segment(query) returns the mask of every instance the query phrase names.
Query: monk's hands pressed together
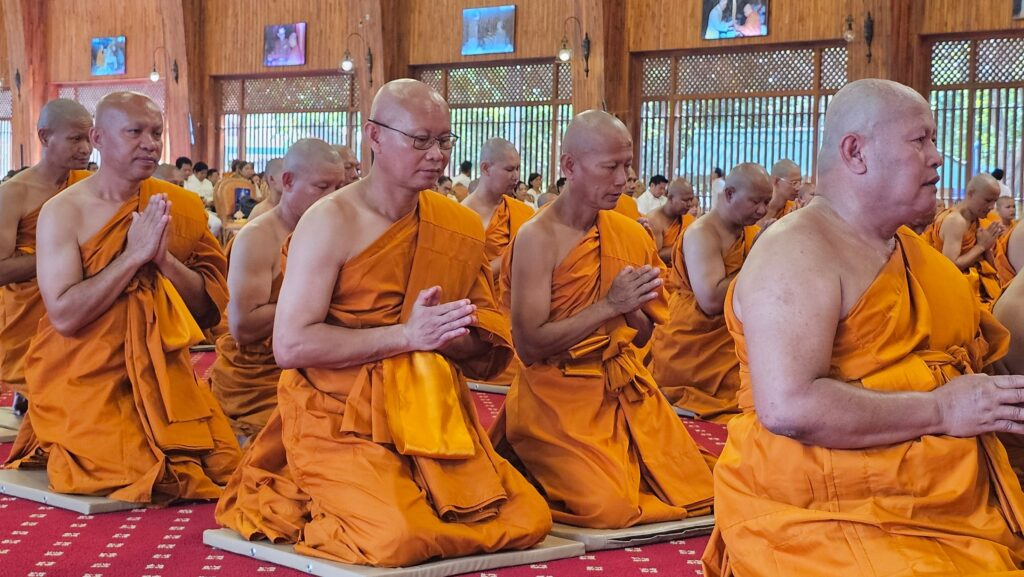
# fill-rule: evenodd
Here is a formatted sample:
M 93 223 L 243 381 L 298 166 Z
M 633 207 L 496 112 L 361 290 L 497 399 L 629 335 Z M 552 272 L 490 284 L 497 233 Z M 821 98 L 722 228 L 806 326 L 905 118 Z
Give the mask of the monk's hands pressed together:
M 645 265 L 639 268 L 628 266 L 622 269 L 613 281 L 605 300 L 616 314 L 626 314 L 638 310 L 641 306 L 657 297 L 656 289 L 662 284 L 659 270 L 651 265 Z
M 1004 231 L 1004 226 L 1000 222 L 995 222 L 985 228 L 978 229 L 977 239 L 977 243 L 985 249 L 991 248 L 999 237 Z
M 166 195 L 160 194 L 151 196 L 145 209 L 140 213 L 132 213 L 132 221 L 127 236 L 125 254 L 140 266 L 154 260 L 159 255 L 161 250 L 166 251 L 166 237 L 167 225 L 170 221 L 169 206 Z
M 476 322 L 475 312 L 476 308 L 468 298 L 441 304 L 441 288 L 436 286 L 424 290 L 419 293 L 409 318 L 403 326 L 403 331 L 410 350 L 423 351 L 436 351 L 458 338 L 469 334 L 469 327 Z
M 1024 434 L 1024 376 L 991 376 L 982 374 L 958 376 L 934 392 L 938 400 L 942 419 L 941 433 L 958 437 L 969 437 L 991 432 L 1000 432 Z

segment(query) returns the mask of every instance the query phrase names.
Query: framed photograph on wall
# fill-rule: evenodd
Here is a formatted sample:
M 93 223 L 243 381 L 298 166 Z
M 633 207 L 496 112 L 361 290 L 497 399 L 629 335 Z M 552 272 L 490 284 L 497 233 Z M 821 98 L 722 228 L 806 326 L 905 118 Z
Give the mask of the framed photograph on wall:
M 269 67 L 276 66 L 293 66 L 305 64 L 306 30 L 306 23 L 300 21 L 299 23 L 271 25 L 265 26 L 264 37 L 264 65 Z
M 769 0 L 702 0 L 702 25 L 701 32 L 704 39 L 713 40 L 757 36 L 764 36 L 768 35 L 769 11 Z
M 475 55 L 505 53 L 514 52 L 515 25 L 515 5 L 463 9 L 463 29 L 461 55 Z
M 1013 0 L 1012 11 L 1012 19 L 1024 19 L 1024 0 Z
M 125 54 L 125 36 L 97 37 L 91 40 L 91 76 L 122 75 L 126 73 Z

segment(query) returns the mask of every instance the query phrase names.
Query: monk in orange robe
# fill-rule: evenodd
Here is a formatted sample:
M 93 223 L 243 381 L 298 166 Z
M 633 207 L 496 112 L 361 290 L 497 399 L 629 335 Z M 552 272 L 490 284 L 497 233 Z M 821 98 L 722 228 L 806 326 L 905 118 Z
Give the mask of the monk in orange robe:
M 653 338 L 651 371 L 656 381 L 671 403 L 704 419 L 725 423 L 738 412 L 737 395 L 740 383 L 739 364 L 733 340 L 725 324 L 724 309 L 726 291 L 740 270 L 759 231 L 753 224 L 763 217 L 772 193 L 772 186 L 768 175 L 759 164 L 738 164 L 729 174 L 719 198 L 710 212 L 689 227 L 676 248 L 671 275 L 676 289 L 669 297 L 669 321 L 656 328 Z
M 42 109 L 36 126 L 42 153 L 39 163 L 21 172 L 0 187 L 0 384 L 11 387 L 19 396 L 25 393 L 25 357 L 31 338 L 35 335 L 38 323 L 45 311 L 36 280 L 36 228 L 39 212 L 43 204 L 67 186 L 92 175 L 86 169 L 92 149 L 89 136 L 93 118 L 83 106 L 72 100 L 58 99 L 49 102 Z M 17 403 L 18 412 L 24 411 L 23 403 Z
M 545 537 L 552 522 L 542 497 L 513 467 L 494 452 L 478 420 L 465 379 L 493 378 L 512 360 L 510 336 L 493 300 L 483 227 L 477 214 L 429 190 L 447 164 L 453 143 L 448 106 L 437 93 L 419 81 L 391 81 L 378 91 L 363 133 L 376 158 L 367 176 L 314 205 L 300 222 L 287 249 L 287 268 L 274 323 L 274 353 L 284 370 L 278 389 L 278 408 L 246 454 L 217 508 L 217 521 L 249 538 L 294 543 L 300 553 L 351 563 L 384 566 L 408 566 L 435 559 L 530 547 Z
M 613 209 L 617 212 L 624 215 L 633 220 L 637 220 L 643 217 L 639 210 L 636 200 L 632 196 L 636 191 L 635 185 L 631 182 L 627 182 L 622 191 Z M 631 166 L 629 169 L 632 178 L 637 178 Z
M 986 228 L 995 222 L 1001 223 L 1003 230 L 1002 234 L 1008 232 L 1016 223 L 1016 211 L 1015 200 L 1010 196 L 1001 196 L 997 199 L 992 211 L 986 216 L 980 220 L 980 228 Z
M 504 253 L 521 226 L 534 215 L 534 210 L 528 205 L 512 197 L 519 179 L 520 156 L 512 143 L 500 138 L 494 138 L 485 142 L 481 152 L 479 181 L 477 187 L 462 203 L 479 215 L 485 228 L 485 257 L 490 264 L 496 300 L 500 298 L 498 277 Z M 518 363 L 512 361 L 501 375 L 486 382 L 490 384 L 510 385 L 518 369 Z M 505 319 L 510 331 L 510 322 L 506 315 Z
M 716 527 L 704 555 L 705 574 L 712 577 L 935 575 L 1017 574 L 1024 564 L 1024 495 L 994 431 L 1024 432 L 1017 404 L 1024 393 L 1024 378 L 971 374 L 1006 353 L 1007 333 L 973 297 L 969 283 L 949 261 L 903 225 L 932 210 L 942 156 L 934 145 L 936 125 L 927 101 L 911 88 L 889 81 L 875 79 L 852 82 L 835 95 L 827 112 L 818 163 L 818 199 L 763 234 L 726 297 L 726 317 L 741 363 L 740 415 L 729 421 L 727 443 L 715 469 Z
M 639 223 L 612 210 L 621 194 L 632 158 L 632 143 L 627 128 L 612 115 L 592 109 L 573 118 L 564 136 L 560 167 L 568 182 L 561 195 L 521 229 L 502 269 L 502 282 L 510 288 L 506 298 L 511 311 L 516 349 L 523 365 L 511 389 L 494 436 L 507 438 L 507 445 L 544 492 L 557 522 L 593 528 L 621 528 L 640 524 L 675 520 L 708 513 L 712 502 L 712 479 L 709 465 L 643 365 L 639 350 L 649 339 L 655 324 L 666 320 L 667 310 L 660 277 L 662 266 L 653 242 Z
M 993 256 L 994 264 L 1001 287 L 1004 288 L 1012 282 L 1020 270 L 1024 270 L 1024 228 L 1014 223 L 1008 231 L 1003 233 L 996 242 Z
M 29 390 L 31 427 L 23 426 L 8 466 L 46 466 L 51 491 L 96 495 L 129 502 L 161 504 L 180 499 L 216 499 L 241 456 L 228 422 L 206 384 L 195 377 L 188 347 L 202 338 L 201 327 L 216 324 L 227 293 L 224 256 L 208 229 L 202 201 L 193 193 L 152 177 L 162 149 L 163 118 L 158 106 L 142 94 L 115 91 L 98 103 L 92 141 L 103 157 L 99 171 L 50 200 L 41 211 L 38 226 L 38 284 L 47 311 L 29 348 L 25 374 Z M 32 428 L 38 437 L 38 447 L 23 442 Z
M 228 306 L 229 332 L 216 339 L 217 358 L 212 367 L 211 388 L 238 436 L 250 438 L 263 428 L 277 404 L 277 386 L 281 371 L 274 358 L 272 344 L 273 321 L 283 276 L 280 254 L 282 246 L 308 208 L 326 194 L 351 183 L 355 170 L 346 171 L 339 153 L 325 142 L 315 139 L 301 139 L 289 148 L 279 173 L 283 190 L 277 204 L 264 215 L 248 223 L 231 241 L 228 281 L 231 297 Z
M 283 170 L 283 158 L 273 158 L 267 162 L 264 172 L 265 181 L 267 185 L 267 193 L 266 197 L 253 207 L 248 218 L 251 221 L 274 208 L 280 201 L 283 191 L 283 186 L 281 182 L 281 177 Z
M 802 183 L 801 169 L 796 163 L 788 159 L 784 159 L 777 162 L 772 166 L 771 175 L 773 190 L 772 197 L 768 205 L 766 215 L 757 223 L 763 230 L 769 224 L 798 209 L 797 201 L 800 187 Z
M 671 264 L 673 247 L 685 229 L 697 219 L 688 213 L 692 206 L 695 198 L 692 185 L 685 179 L 677 178 L 668 184 L 665 196 L 666 200 L 665 204 L 646 215 L 647 221 L 653 235 L 658 252 L 663 262 L 667 265 Z
M 998 181 L 983 172 L 969 180 L 965 199 L 954 207 L 940 212 L 929 229 L 925 233 L 925 237 L 932 246 L 948 257 L 969 279 L 975 294 L 981 303 L 990 307 L 1000 294 L 1000 285 L 994 262 L 995 257 L 992 249 L 1003 231 L 1002 223 L 994 223 L 985 228 L 979 226 L 980 219 L 990 211 L 999 195 Z

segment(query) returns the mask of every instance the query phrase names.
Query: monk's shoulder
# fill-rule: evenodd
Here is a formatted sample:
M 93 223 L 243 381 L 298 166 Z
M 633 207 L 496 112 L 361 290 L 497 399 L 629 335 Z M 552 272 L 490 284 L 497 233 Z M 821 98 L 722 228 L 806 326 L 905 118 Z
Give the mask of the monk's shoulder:
M 600 211 L 606 217 L 608 225 L 615 231 L 630 235 L 639 235 L 638 238 L 642 238 L 645 245 L 649 244 L 653 248 L 654 242 L 647 230 L 637 220 L 613 210 Z
M 233 259 L 240 255 L 255 255 L 268 254 L 275 258 L 287 235 L 273 213 L 267 213 L 250 222 L 239 231 L 233 242 L 232 255 Z
M 808 264 L 819 264 L 827 262 L 837 256 L 835 246 L 841 245 L 843 240 L 826 219 L 822 212 L 808 207 L 773 223 L 760 235 L 751 252 L 751 258 L 757 256 L 759 260 L 769 261 L 772 268 L 781 269 L 799 268 Z
M 430 212 L 437 223 L 453 231 L 477 240 L 482 244 L 485 240 L 485 233 L 481 219 L 478 213 L 456 201 L 429 191 L 425 191 L 420 193 L 420 202 L 423 207 Z
M 504 199 L 509 207 L 510 211 L 514 212 L 518 215 L 524 215 L 531 216 L 536 212 L 534 208 L 523 202 L 506 195 Z
M 208 220 L 203 202 L 198 195 L 172 183 L 151 177 L 143 182 L 151 194 L 165 194 L 171 205 L 172 221 L 176 218 L 185 218 L 202 222 L 205 226 Z

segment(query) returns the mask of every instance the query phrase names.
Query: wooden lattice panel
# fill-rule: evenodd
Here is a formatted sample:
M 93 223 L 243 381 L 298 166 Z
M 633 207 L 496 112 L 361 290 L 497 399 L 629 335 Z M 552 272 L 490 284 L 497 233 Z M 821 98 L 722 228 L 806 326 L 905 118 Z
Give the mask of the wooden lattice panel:
M 245 112 L 285 112 L 338 111 L 358 108 L 358 85 L 353 80 L 353 76 L 348 74 L 327 76 L 260 78 L 245 79 L 244 84 Z
M 418 79 L 432 88 L 439 93 L 443 94 L 443 77 L 444 71 L 441 69 L 421 69 L 418 74 Z
M 728 53 L 704 53 L 680 56 L 678 60 L 676 93 L 680 95 L 765 93 L 812 90 L 815 71 L 814 49 L 787 49 L 783 50 Z
M 107 84 L 83 84 L 79 85 L 67 84 L 58 86 L 57 95 L 61 98 L 66 98 L 77 101 L 85 107 L 91 114 L 95 114 L 96 105 L 105 96 L 113 92 L 126 91 L 133 91 L 143 94 L 151 99 L 160 107 L 161 111 L 165 111 L 166 90 L 163 81 L 153 82 L 147 80 L 142 82 Z
M 936 42 L 932 49 L 932 59 L 931 82 L 933 86 L 940 86 L 962 84 L 970 82 L 970 64 L 971 42 L 967 40 Z
M 0 118 L 11 118 L 13 111 L 12 93 L 10 89 L 0 89 Z
M 554 66 L 550 64 L 523 64 L 518 65 L 465 68 L 458 68 L 449 70 L 447 99 L 450 105 L 478 105 L 492 103 L 505 103 L 549 101 L 553 99 L 554 81 Z
M 642 96 L 645 98 L 651 98 L 666 97 L 670 95 L 671 89 L 672 59 L 668 57 L 661 57 L 657 58 L 648 58 L 643 60 L 642 83 Z
M 570 63 L 566 62 L 558 63 L 558 93 L 557 98 L 563 100 L 570 100 L 572 97 L 572 88 L 573 84 Z
M 821 88 L 824 90 L 840 90 L 848 81 L 848 52 L 846 46 L 825 48 L 822 52 Z
M 998 38 L 978 41 L 977 46 L 977 76 L 976 81 L 982 83 L 997 83 L 1001 84 L 1014 83 L 1018 84 L 1024 82 L 1024 38 Z
M 242 101 L 243 81 L 239 79 L 234 79 L 230 80 L 224 80 L 220 82 L 221 100 L 221 113 L 235 113 L 240 111 L 242 107 Z

